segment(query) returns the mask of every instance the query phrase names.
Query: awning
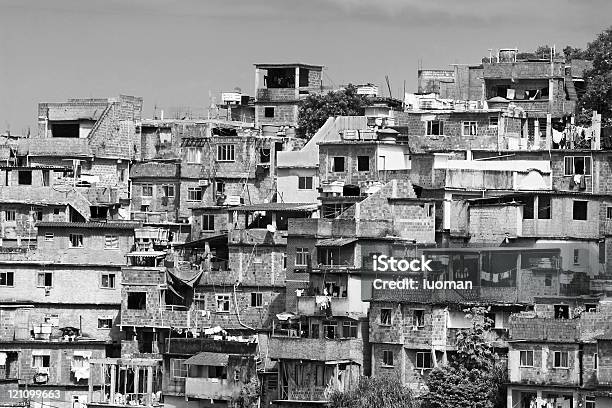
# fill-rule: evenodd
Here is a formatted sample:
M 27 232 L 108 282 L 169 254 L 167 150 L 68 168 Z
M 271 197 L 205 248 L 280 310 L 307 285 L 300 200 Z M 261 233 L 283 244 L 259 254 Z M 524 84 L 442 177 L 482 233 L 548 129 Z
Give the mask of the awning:
M 224 353 L 202 352 L 192 357 L 191 357 L 183 363 L 189 365 L 212 366 L 227 366 L 229 358 L 229 355 Z
M 162 251 L 134 251 L 136 252 L 131 252 L 126 255 L 129 257 L 160 257 L 166 255 L 166 252 Z
M 300 316 L 290 312 L 284 312 L 276 315 L 277 319 L 280 321 L 282 321 L 295 320 L 300 318 Z
M 357 241 L 357 238 L 352 237 L 354 238 L 333 238 L 321 239 L 316 242 L 316 246 L 321 247 L 327 247 L 344 246 L 352 243 Z

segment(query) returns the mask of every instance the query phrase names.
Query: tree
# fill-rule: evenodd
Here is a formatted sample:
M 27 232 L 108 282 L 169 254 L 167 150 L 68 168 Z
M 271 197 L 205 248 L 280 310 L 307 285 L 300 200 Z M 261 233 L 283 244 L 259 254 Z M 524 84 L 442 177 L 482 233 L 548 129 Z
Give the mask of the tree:
M 460 331 L 457 336 L 457 352 L 448 365 L 436 367 L 430 374 L 426 381 L 428 391 L 423 397 L 422 408 L 500 408 L 505 406 L 505 397 L 506 367 L 500 360 L 487 338 L 491 328 L 491 320 L 486 317 L 486 308 L 478 307 L 468 310 L 468 317 L 472 317 L 472 325 L 470 329 Z
M 592 112 L 595 110 L 602 115 L 602 128 L 612 128 L 612 26 L 601 33 L 593 42 L 589 43 L 584 53 L 585 57 L 592 60 L 593 68 L 585 73 L 586 84 L 586 88 L 578 104 L 578 122 L 582 124 L 590 124 Z
M 249 382 L 243 385 L 238 396 L 234 402 L 234 406 L 237 408 L 256 408 L 258 404 L 261 394 L 260 390 L 261 386 L 257 375 L 253 375 Z
M 310 95 L 303 100 L 300 106 L 298 114 L 298 126 L 304 133 L 308 139 L 314 135 L 326 121 L 329 117 L 338 116 L 354 116 L 363 115 L 364 109 L 369 103 L 365 96 L 357 94 L 357 88 L 350 83 L 346 88 L 338 91 L 333 91 L 323 95 Z
M 345 392 L 336 391 L 331 394 L 329 408 L 335 408 L 416 408 L 417 404 L 410 390 L 403 385 L 399 377 L 395 376 L 382 376 L 372 378 L 362 377 L 355 388 L 349 391 Z

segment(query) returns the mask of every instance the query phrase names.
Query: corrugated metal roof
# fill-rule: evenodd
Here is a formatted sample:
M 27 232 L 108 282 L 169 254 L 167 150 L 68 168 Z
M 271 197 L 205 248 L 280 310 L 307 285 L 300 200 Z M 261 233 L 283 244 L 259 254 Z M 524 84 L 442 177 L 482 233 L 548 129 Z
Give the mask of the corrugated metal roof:
M 353 238 L 333 238 L 321 239 L 316 242 L 316 246 L 342 246 L 350 244 L 357 241 L 357 238 L 351 237 Z
M 129 222 L 58 222 L 44 221 L 36 224 L 37 227 L 50 228 L 84 228 L 107 229 L 132 230 L 141 226 L 141 223 Z
M 196 365 L 207 366 L 227 366 L 229 359 L 229 355 L 225 353 L 201 352 L 200 353 L 186 360 L 184 364 Z

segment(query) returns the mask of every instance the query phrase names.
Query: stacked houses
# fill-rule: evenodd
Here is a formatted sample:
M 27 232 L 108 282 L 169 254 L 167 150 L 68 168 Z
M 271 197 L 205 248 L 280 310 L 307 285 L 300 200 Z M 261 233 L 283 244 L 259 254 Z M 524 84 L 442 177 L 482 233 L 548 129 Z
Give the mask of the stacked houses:
M 361 376 L 396 375 L 418 395 L 424 392 L 430 370 L 449 361 L 456 349 L 456 333 L 472 324 L 463 310 L 486 305 L 492 324 L 488 339 L 509 366 L 508 407 L 602 407 L 612 404 L 610 303 L 612 238 L 611 152 L 601 149 L 600 116 L 594 113 L 591 127 L 576 127 L 574 113 L 583 61 L 517 60 L 515 50 L 501 50 L 495 59 L 446 71 L 419 70 L 419 94 L 407 94 L 403 101 L 373 96 L 364 116 L 330 118 L 308 142 L 296 135 L 298 106 L 305 96 L 323 92 L 322 66 L 303 64 L 255 64 L 255 99 L 243 98 L 224 119 L 143 119 L 141 98 L 81 99 L 39 105 L 39 132 L 32 137 L 7 140 L 0 151 L 4 160 L 0 168 L 0 372 L 3 403 L 69 408 L 118 406 L 231 407 L 251 395 L 258 406 L 322 406 L 334 390 L 351 390 Z M 432 267 L 401 273 L 376 269 L 372 260 L 383 255 L 409 261 L 429 260 Z M 405 278 L 420 282 L 465 282 L 465 286 L 418 287 L 402 291 L 379 283 Z

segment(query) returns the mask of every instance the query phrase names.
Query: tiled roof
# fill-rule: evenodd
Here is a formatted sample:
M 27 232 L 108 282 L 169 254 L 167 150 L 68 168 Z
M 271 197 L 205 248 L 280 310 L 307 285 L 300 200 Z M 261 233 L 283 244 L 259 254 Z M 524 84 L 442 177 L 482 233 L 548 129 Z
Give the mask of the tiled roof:
M 196 365 L 207 366 L 227 366 L 229 358 L 229 355 L 225 353 L 201 352 L 196 355 L 186 360 L 184 364 Z
M 141 226 L 141 224 L 136 222 L 56 222 L 44 221 L 36 224 L 37 227 L 50 228 L 81 228 L 104 229 L 131 230 Z

